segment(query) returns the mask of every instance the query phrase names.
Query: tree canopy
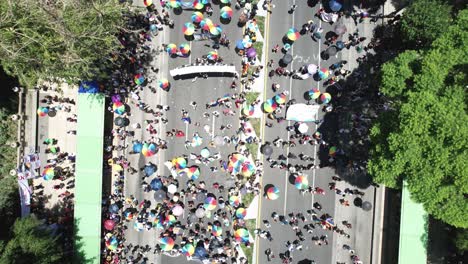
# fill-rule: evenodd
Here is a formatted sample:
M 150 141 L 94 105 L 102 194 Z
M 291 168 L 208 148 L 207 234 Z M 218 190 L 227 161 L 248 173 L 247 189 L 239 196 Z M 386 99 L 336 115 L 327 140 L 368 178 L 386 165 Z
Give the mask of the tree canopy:
M 52 264 L 61 263 L 62 257 L 61 245 L 57 241 L 46 228 L 42 227 L 40 221 L 33 217 L 19 218 L 15 223 L 12 230 L 13 236 L 11 240 L 3 247 L 0 258 L 0 264 L 18 264 L 35 263 Z
M 33 87 L 39 79 L 47 80 L 53 78 L 62 78 L 69 81 L 75 81 L 105 74 L 106 67 L 112 63 L 109 54 L 120 47 L 116 37 L 120 27 L 124 21 L 123 12 L 127 9 L 117 0 L 85 0 L 81 1 L 69 0 L 59 0 L 45 1 L 29 0 L 15 1 L 0 1 L 0 62 L 7 73 L 18 77 L 22 85 Z
M 420 46 L 425 47 L 429 47 L 433 40 L 434 40 L 444 32 L 449 27 L 452 20 L 451 15 L 451 6 L 440 0 L 417 0 L 412 2 L 410 6 L 405 11 L 401 20 L 400 28 L 402 33 L 403 41 L 415 47 Z
M 468 123 L 466 85 L 468 81 L 468 9 L 459 13 L 455 24 L 447 28 L 445 33 L 435 40 L 430 49 L 423 52 L 406 51 L 382 67 L 382 77 L 381 92 L 396 104 L 395 110 L 382 115 L 374 125 L 371 131 L 372 146 L 368 169 L 376 181 L 391 187 L 401 187 L 401 180 L 406 180 L 413 198 L 422 203 L 427 211 L 435 217 L 457 227 L 468 228 L 468 205 L 465 200 L 468 193 Z

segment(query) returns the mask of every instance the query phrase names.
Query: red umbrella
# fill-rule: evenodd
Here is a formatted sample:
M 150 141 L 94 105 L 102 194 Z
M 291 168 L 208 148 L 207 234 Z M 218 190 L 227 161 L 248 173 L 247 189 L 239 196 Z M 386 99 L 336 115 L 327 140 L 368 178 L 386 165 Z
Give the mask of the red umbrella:
M 115 226 L 115 222 L 114 221 L 109 219 L 110 220 L 106 220 L 104 223 L 104 228 L 109 231 L 113 230 Z

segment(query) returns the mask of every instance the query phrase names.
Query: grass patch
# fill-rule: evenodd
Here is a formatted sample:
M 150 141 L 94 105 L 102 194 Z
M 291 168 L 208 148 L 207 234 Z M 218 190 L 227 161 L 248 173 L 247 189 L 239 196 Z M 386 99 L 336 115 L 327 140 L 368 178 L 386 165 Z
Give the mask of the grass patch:
M 247 193 L 247 194 L 242 196 L 242 203 L 247 207 L 249 206 L 252 201 L 254 197 L 254 194 L 252 193 Z
M 257 16 L 255 17 L 257 24 L 258 28 L 264 38 L 265 31 L 264 33 L 265 25 L 265 17 L 261 16 Z
M 246 145 L 248 150 L 249 150 L 250 154 L 251 152 L 252 158 L 253 160 L 257 159 L 258 145 L 257 143 L 251 143 L 253 144 L 248 144 Z
M 250 245 L 250 247 L 247 247 L 243 244 L 241 244 L 241 247 L 245 254 L 249 264 L 253 262 L 252 257 L 253 259 L 253 244 Z M 245 220 L 246 226 L 246 227 L 252 236 L 254 236 L 254 232 L 253 232 L 256 227 L 256 220 L 254 219 L 248 219 L 250 220 Z
M 241 247 L 242 249 L 245 254 L 248 261 L 248 263 L 252 263 L 253 251 L 253 245 L 249 246 L 251 247 L 246 247 L 242 242 Z
M 263 43 L 264 42 L 258 42 L 258 41 L 254 43 L 253 42 L 253 47 L 255 48 L 257 55 L 258 60 L 260 63 L 262 59 Z
M 250 122 L 257 136 L 260 136 L 260 120 L 261 122 L 260 118 L 252 118 L 251 117 Z
M 259 94 L 258 92 L 250 92 L 246 93 L 246 104 L 249 105 L 250 105 L 258 98 Z

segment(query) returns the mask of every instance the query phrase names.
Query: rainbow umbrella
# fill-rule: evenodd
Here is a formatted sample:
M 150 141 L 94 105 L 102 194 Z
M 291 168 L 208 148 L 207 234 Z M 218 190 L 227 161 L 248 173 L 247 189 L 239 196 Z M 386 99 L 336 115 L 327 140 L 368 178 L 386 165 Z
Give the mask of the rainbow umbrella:
M 204 8 L 204 6 L 203 1 L 199 0 L 194 0 L 193 3 L 193 8 L 197 10 L 200 10 Z
M 195 27 L 193 23 L 188 22 L 183 25 L 183 29 L 182 30 L 184 35 L 190 36 L 194 34 L 195 30 Z
M 170 214 L 166 216 L 165 223 L 169 225 L 172 225 L 176 223 L 177 221 L 176 217 L 174 215 Z
M 39 107 L 37 110 L 37 112 L 38 116 L 42 117 L 47 116 L 48 112 L 49 112 L 49 108 L 47 107 Z
M 185 171 L 187 175 L 187 177 L 193 180 L 195 180 L 199 178 L 200 174 L 200 170 L 198 166 L 192 166 L 190 167 L 185 169 Z
M 164 237 L 159 240 L 160 245 L 161 249 L 164 251 L 169 251 L 173 248 L 175 243 L 174 244 L 174 239 L 173 239 L 170 237 Z
M 243 242 L 248 242 L 249 240 L 249 233 L 247 229 L 243 228 L 238 228 L 234 233 L 234 239 L 235 237 L 236 241 Z
M 336 156 L 337 148 L 335 146 L 331 146 L 333 147 L 330 147 L 329 152 L 329 156 L 334 157 Z
M 113 236 L 111 237 L 107 240 L 105 244 L 106 244 L 107 249 L 112 250 L 110 251 L 115 251 L 117 249 L 118 245 L 118 241 L 116 237 Z
M 318 75 L 320 79 L 323 79 L 328 78 L 329 74 L 329 70 L 326 68 L 322 68 L 318 71 Z
M 201 28 L 204 30 L 209 31 L 211 27 L 215 26 L 214 25 L 213 21 L 212 20 L 208 18 L 204 18 L 200 23 Z
M 168 3 L 171 8 L 180 8 L 181 6 L 180 0 L 169 0 L 169 2 Z
M 287 103 L 286 102 L 287 97 L 286 94 L 282 93 L 281 93 L 276 95 L 275 95 L 274 99 L 276 103 L 281 104 Z
M 239 206 L 240 202 L 240 200 L 239 196 L 230 196 L 229 199 L 229 204 L 234 207 L 235 207 Z
M 176 44 L 171 43 L 167 45 L 166 50 L 169 55 L 175 54 L 177 52 L 177 48 Z
M 255 170 L 255 166 L 251 163 L 249 162 L 245 162 L 242 164 L 241 173 L 244 177 L 249 177 L 254 174 Z
M 242 114 L 247 117 L 249 117 L 253 116 L 253 115 L 255 111 L 254 106 L 250 105 L 246 106 L 244 106 L 242 110 Z
M 219 1 L 223 4 L 230 4 L 231 0 L 221 0 Z
M 274 186 L 268 188 L 266 194 L 268 199 L 271 200 L 275 200 L 279 198 L 279 194 L 280 192 L 278 188 Z
M 263 104 L 263 110 L 267 113 L 271 113 L 276 110 L 278 106 L 274 100 L 272 99 L 270 99 L 266 101 Z
M 222 228 L 220 226 L 216 225 L 212 225 L 212 230 L 211 232 L 213 236 L 218 237 L 222 235 Z
M 331 100 L 331 95 L 328 93 L 322 93 L 320 97 L 321 102 L 325 104 L 328 104 Z
M 143 0 L 143 4 L 147 7 L 152 5 L 153 3 L 153 1 L 151 0 Z
M 286 33 L 288 39 L 292 41 L 296 41 L 299 38 L 300 34 L 298 30 L 294 28 L 290 28 L 287 33 L 287 35 Z
M 55 172 L 53 168 L 52 167 L 48 167 L 44 169 L 41 175 L 42 176 L 44 180 L 50 180 L 54 178 L 55 174 Z
M 187 160 L 183 157 L 177 157 L 172 160 L 172 166 L 175 167 L 176 170 L 181 170 L 186 168 L 187 166 Z
M 210 196 L 206 198 L 204 202 L 204 205 L 203 205 L 206 210 L 210 211 L 215 209 L 217 205 L 217 200 L 213 197 Z
M 216 24 L 212 26 L 212 28 L 211 26 L 209 30 L 212 35 L 217 36 L 221 34 L 222 33 L 222 29 L 221 26 L 220 26 Z
M 134 81 L 136 85 L 142 85 L 144 83 L 145 79 L 145 77 L 141 74 L 136 74 L 134 77 Z
M 154 219 L 153 226 L 154 227 L 161 229 L 165 228 L 164 227 L 164 219 L 162 215 L 159 216 Z
M 195 251 L 195 246 L 194 248 L 193 244 L 187 243 L 189 244 L 185 244 L 182 248 L 182 250 L 181 250 L 183 255 L 187 256 L 191 256 L 193 255 Z
M 241 207 L 242 208 L 238 208 L 235 213 L 236 217 L 239 219 L 244 219 L 247 214 L 247 210 L 246 209 Z
M 129 221 L 133 219 L 134 216 L 132 212 L 130 211 L 124 211 L 124 218 Z
M 220 13 L 221 18 L 226 19 L 230 19 L 232 16 L 233 12 L 232 8 L 228 6 L 225 6 L 221 8 Z
M 156 145 L 152 143 L 148 144 L 149 143 L 144 143 L 142 149 L 141 153 L 146 157 L 148 157 L 153 156 L 156 152 Z
M 168 89 L 170 85 L 169 81 L 165 78 L 161 78 L 163 79 L 158 80 L 158 85 L 161 89 L 166 90 Z
M 190 49 L 190 45 L 187 43 L 182 43 L 179 47 L 179 49 L 182 54 L 182 55 L 186 56 L 184 55 L 189 55 L 190 51 L 191 51 Z
M 134 229 L 138 232 L 143 231 L 144 229 L 144 227 L 143 223 L 136 221 L 135 221 L 134 225 Z
M 303 176 L 304 175 L 300 175 L 295 178 L 295 187 L 300 190 L 300 189 L 304 189 L 308 188 L 308 181 L 307 177 Z
M 320 91 L 318 88 L 313 88 L 313 89 L 308 91 L 307 93 L 308 93 L 307 95 L 309 99 L 310 100 L 314 100 L 320 97 L 321 92 Z
M 210 51 L 207 56 L 208 60 L 214 61 L 218 59 L 218 55 L 217 51 Z
M 197 12 L 192 13 L 191 19 L 193 23 L 200 23 L 204 18 L 203 14 L 201 12 L 195 11 Z
M 116 102 L 114 102 L 112 107 L 114 112 L 115 113 L 119 115 L 121 115 L 125 113 L 125 106 L 122 102 L 118 101 Z

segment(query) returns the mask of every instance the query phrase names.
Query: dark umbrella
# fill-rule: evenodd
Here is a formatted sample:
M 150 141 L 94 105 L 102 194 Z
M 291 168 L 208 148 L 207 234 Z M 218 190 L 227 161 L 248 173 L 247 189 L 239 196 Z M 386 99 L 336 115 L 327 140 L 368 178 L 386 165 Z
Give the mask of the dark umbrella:
M 166 197 L 166 193 L 163 189 L 159 190 L 154 193 L 154 197 L 156 202 L 162 202 Z
M 336 43 L 336 47 L 340 50 L 344 48 L 345 46 L 344 42 L 342 41 L 337 41 Z
M 325 52 L 329 55 L 327 56 L 333 56 L 337 54 L 338 50 L 336 46 L 332 46 L 328 48 L 327 48 Z
M 118 117 L 114 119 L 114 123 L 115 125 L 120 127 L 124 127 L 129 125 L 129 120 L 126 118 L 120 117 Z
M 330 9 L 334 12 L 337 12 L 341 10 L 342 6 L 342 4 L 335 0 L 331 0 L 329 3 L 329 5 Z
M 292 62 L 293 58 L 291 54 L 285 54 L 282 59 L 282 61 L 284 64 L 288 64 Z
M 150 176 L 155 173 L 157 169 L 156 165 L 152 164 L 147 164 L 149 165 L 145 165 L 144 170 L 145 175 L 149 177 Z
M 119 211 L 119 207 L 118 205 L 114 203 L 115 204 L 110 205 L 109 210 L 109 212 L 113 213 L 117 213 Z
M 52 110 L 48 112 L 48 116 L 51 117 L 55 117 L 57 113 L 56 111 Z
M 201 246 L 200 246 L 195 249 L 195 251 L 194 256 L 198 258 L 203 260 L 204 259 L 208 257 L 208 254 L 205 248 Z
M 156 178 L 152 180 L 150 184 L 152 190 L 157 191 L 161 190 L 161 189 L 163 185 L 160 179 L 158 178 Z
M 353 202 L 355 206 L 360 207 L 362 206 L 363 202 L 361 198 L 357 197 L 358 198 L 355 198 Z
M 366 201 L 362 203 L 362 209 L 365 211 L 370 211 L 372 208 L 372 204 L 370 202 Z
M 273 153 L 273 149 L 269 144 L 265 144 L 264 146 L 263 144 L 262 150 L 261 148 L 263 154 L 267 156 L 271 156 Z
M 294 154 L 290 152 L 288 155 L 288 158 L 293 159 L 297 159 L 297 156 Z

